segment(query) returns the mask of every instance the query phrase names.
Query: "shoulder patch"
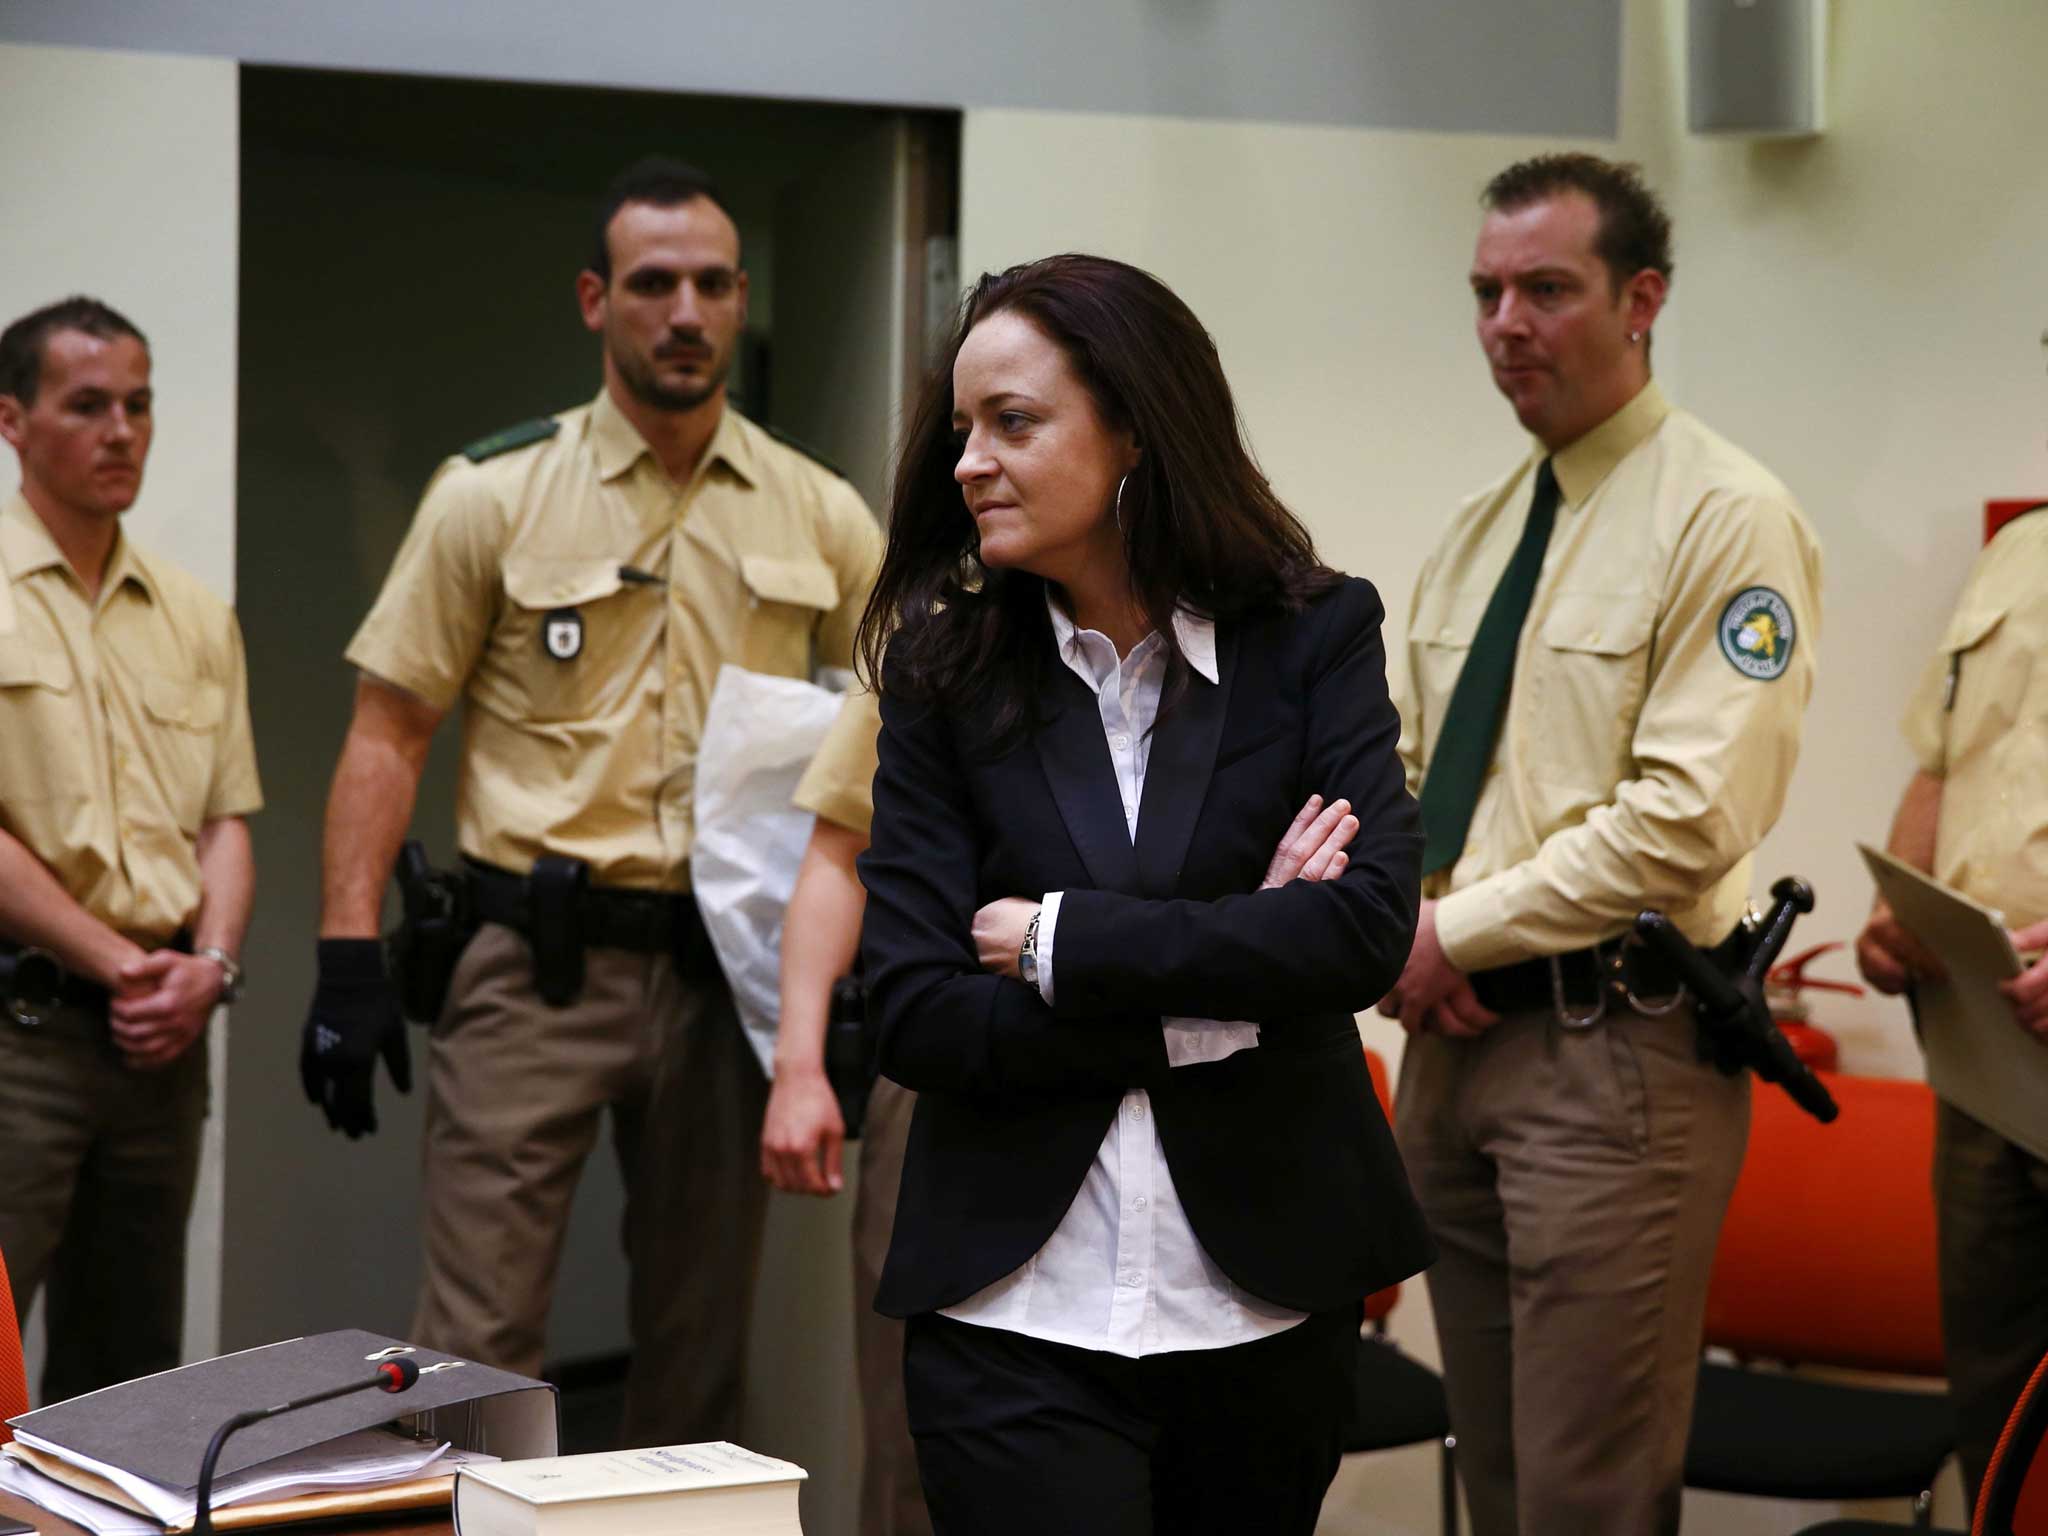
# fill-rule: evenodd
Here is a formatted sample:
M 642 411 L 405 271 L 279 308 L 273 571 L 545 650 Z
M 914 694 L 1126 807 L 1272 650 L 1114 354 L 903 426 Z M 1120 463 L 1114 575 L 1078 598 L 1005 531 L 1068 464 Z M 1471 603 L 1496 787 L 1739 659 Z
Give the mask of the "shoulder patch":
M 540 417 L 498 431 L 466 445 L 460 452 L 473 463 L 479 463 L 517 448 L 550 438 L 560 430 L 560 423 L 554 417 Z
M 849 479 L 844 471 L 804 443 L 776 427 L 765 422 L 752 422 L 771 438 L 808 459 L 842 480 Z
M 1797 623 L 1788 602 L 1772 588 L 1757 586 L 1738 592 L 1723 610 L 1717 627 L 1720 646 L 1725 657 L 1743 675 L 1761 681 L 1771 681 L 1782 675 L 1788 667 L 1797 636 Z

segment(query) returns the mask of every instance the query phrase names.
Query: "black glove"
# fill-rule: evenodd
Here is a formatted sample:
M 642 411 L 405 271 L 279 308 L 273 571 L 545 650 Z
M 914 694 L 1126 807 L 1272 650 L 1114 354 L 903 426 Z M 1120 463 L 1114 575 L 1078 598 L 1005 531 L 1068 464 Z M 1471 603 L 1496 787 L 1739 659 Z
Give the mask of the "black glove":
M 330 1126 L 354 1138 L 377 1130 L 373 1091 L 375 1057 L 381 1052 L 397 1089 L 411 1092 L 409 1045 L 395 990 L 386 974 L 382 941 L 375 939 L 321 939 L 317 947 L 318 980 L 302 1036 L 300 1069 L 307 1100 L 323 1109 Z

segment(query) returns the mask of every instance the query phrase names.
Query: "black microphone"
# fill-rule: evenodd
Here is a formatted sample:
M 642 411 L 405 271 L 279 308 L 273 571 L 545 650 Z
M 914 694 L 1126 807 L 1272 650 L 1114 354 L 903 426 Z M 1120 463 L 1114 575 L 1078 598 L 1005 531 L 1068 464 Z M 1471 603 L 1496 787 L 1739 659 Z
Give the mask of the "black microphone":
M 417 1382 L 421 1373 L 415 1360 L 402 1356 L 383 1361 L 371 1377 L 272 1406 L 243 1412 L 230 1417 L 215 1433 L 203 1458 L 198 1484 L 193 1536 L 211 1536 L 210 1499 L 217 1461 L 229 1437 L 238 1430 L 263 1420 L 360 1392 L 374 1389 L 392 1393 L 405 1392 Z

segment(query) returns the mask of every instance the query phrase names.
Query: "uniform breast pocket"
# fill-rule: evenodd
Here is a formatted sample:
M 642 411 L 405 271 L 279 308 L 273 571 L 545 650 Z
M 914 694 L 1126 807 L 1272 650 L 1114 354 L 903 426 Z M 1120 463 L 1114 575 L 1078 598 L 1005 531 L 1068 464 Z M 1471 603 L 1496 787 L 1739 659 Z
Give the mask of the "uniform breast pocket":
M 0 801 L 37 802 L 71 798 L 90 792 L 90 784 L 69 782 L 66 776 L 50 772 L 47 742 L 75 740 L 82 731 L 69 661 L 61 652 L 47 650 L 15 637 L 0 637 Z
M 2014 603 L 1964 607 L 1954 615 L 1940 645 L 1948 664 L 1946 711 L 1949 733 L 1948 758 L 1957 765 L 2005 740 L 2023 715 L 2034 659 L 2031 648 L 2015 640 L 2016 625 L 2008 622 Z
M 1539 721 L 1547 748 L 1530 767 L 1536 777 L 1557 778 L 1543 769 L 1553 763 L 1567 782 L 1602 782 L 1629 774 L 1634 727 L 1645 697 L 1656 612 L 1655 594 L 1559 593 L 1546 614 L 1523 676 L 1530 688 L 1532 709 L 1524 718 Z
M 222 684 L 203 678 L 147 673 L 140 678 L 143 707 L 151 729 L 145 749 L 155 765 L 155 776 L 177 822 L 186 832 L 196 834 L 202 823 L 211 788 L 215 745 L 226 715 L 226 691 Z
M 1412 675 L 1412 696 L 1421 703 L 1426 717 L 1421 722 L 1425 761 L 1433 755 L 1444 714 L 1467 659 L 1491 592 L 1485 589 L 1425 591 L 1410 625 L 1408 657 Z
M 506 604 L 492 643 L 490 672 L 479 681 L 511 715 L 542 722 L 582 721 L 602 716 L 623 705 L 662 631 L 665 586 L 626 583 L 616 558 L 509 556 L 502 567 Z
M 816 630 L 824 615 L 835 607 L 840 597 L 836 576 L 821 560 L 748 555 L 741 559 L 741 576 L 747 591 L 747 608 L 741 619 L 738 663 L 749 670 L 771 675 L 807 678 L 813 673 Z

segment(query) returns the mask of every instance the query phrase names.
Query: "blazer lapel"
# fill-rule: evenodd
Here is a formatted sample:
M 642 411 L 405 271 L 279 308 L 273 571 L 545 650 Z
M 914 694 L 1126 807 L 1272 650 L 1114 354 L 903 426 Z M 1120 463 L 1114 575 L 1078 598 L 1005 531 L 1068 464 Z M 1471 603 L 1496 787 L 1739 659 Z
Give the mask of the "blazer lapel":
M 1096 704 L 1080 681 L 1063 666 L 1057 668 L 1054 705 L 1058 712 L 1037 735 L 1037 747 L 1057 808 L 1096 889 L 1133 893 L 1137 888 L 1137 864 L 1122 806 L 1121 795 Z
M 1212 772 L 1227 711 L 1235 671 L 1236 625 L 1217 629 L 1217 684 L 1191 673 L 1183 696 L 1155 726 L 1137 829 L 1136 854 L 1139 893 L 1160 900 L 1174 894 Z

